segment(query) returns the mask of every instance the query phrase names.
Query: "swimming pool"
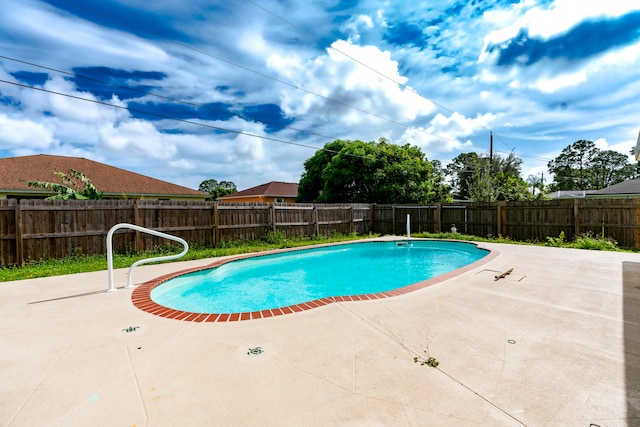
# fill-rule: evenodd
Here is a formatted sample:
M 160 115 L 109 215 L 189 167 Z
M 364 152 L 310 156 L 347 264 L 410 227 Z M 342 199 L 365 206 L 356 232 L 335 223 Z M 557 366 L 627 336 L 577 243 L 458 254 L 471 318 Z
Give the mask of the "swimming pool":
M 488 260 L 490 251 L 465 242 L 422 240 L 409 241 L 361 242 L 282 251 L 266 254 L 240 256 L 201 268 L 179 272 L 147 282 L 134 290 L 131 300 L 138 308 L 160 316 L 193 321 L 230 321 L 275 316 L 309 309 L 336 302 L 375 299 L 399 295 L 430 285 L 464 271 L 479 260 Z
M 382 298 L 408 292 L 429 285 L 424 281 L 442 276 L 486 257 L 489 251 L 464 242 L 410 240 L 412 242 L 362 242 L 310 248 L 248 257 L 205 268 L 200 271 L 183 272 L 147 283 L 136 289 L 133 296 L 134 304 L 140 308 L 158 315 L 196 321 L 214 321 L 235 320 L 284 314 L 324 305 L 332 302 Z

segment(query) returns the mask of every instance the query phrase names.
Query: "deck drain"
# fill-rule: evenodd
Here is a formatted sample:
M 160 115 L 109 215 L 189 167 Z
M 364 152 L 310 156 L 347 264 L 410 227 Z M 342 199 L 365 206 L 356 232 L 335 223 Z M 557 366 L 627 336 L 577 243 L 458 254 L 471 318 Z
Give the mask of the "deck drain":
M 510 344 L 516 344 L 516 341 L 512 339 L 510 339 L 506 341 Z
M 247 355 L 258 355 L 263 353 L 263 349 L 260 347 L 256 347 L 254 348 L 249 348 Z

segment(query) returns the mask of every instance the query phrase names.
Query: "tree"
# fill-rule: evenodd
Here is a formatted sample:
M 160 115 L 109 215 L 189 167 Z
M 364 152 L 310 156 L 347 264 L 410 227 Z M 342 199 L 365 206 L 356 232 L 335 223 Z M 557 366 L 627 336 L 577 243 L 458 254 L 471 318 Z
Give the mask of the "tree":
M 549 170 L 554 176 L 554 182 L 552 185 L 552 191 L 561 190 L 582 190 L 593 189 L 589 177 L 591 162 L 598 150 L 592 141 L 584 140 L 579 140 L 564 148 L 559 156 L 548 163 Z
M 542 176 L 534 175 L 529 175 L 526 181 L 531 189 L 531 193 L 533 197 L 539 198 L 541 197 L 544 192 L 544 181 Z M 538 190 L 538 195 L 536 196 L 536 190 Z
M 471 198 L 470 189 L 473 182 L 473 173 L 479 165 L 479 158 L 478 154 L 474 152 L 468 153 L 461 153 L 448 164 L 445 170 L 446 175 L 450 176 L 451 182 L 459 198 L 467 200 Z
M 378 203 L 424 203 L 450 200 L 449 191 L 442 178 L 440 164 L 430 162 L 418 147 L 408 145 L 400 146 L 393 144 L 383 138 L 376 142 L 350 141 L 337 140 L 327 144 L 313 156 L 305 161 L 303 174 L 299 183 L 298 202 L 336 202 L 349 203 L 355 202 Z
M 90 179 L 81 172 L 70 168 L 67 174 L 60 171 L 54 171 L 54 175 L 61 177 L 62 184 L 38 181 L 29 181 L 21 180 L 30 187 L 43 189 L 58 193 L 46 199 L 53 200 L 91 199 L 94 200 L 102 198 L 102 193 L 100 193 Z
M 298 201 L 316 201 L 322 195 L 324 188 L 324 183 L 322 179 L 322 171 L 331 161 L 335 155 L 336 155 L 343 149 L 347 142 L 345 141 L 337 140 L 326 144 L 322 150 L 318 150 L 313 156 L 304 162 L 304 171 L 298 185 Z
M 505 157 L 495 155 L 492 159 L 473 153 L 461 153 L 447 166 L 446 173 L 450 178 L 459 198 L 472 200 L 478 202 L 486 202 L 500 200 L 526 200 L 531 199 L 526 182 L 520 176 L 520 171 L 522 160 L 513 152 Z
M 235 192 L 238 190 L 234 182 L 228 181 L 218 181 L 214 179 L 209 179 L 200 183 L 198 190 L 204 192 L 209 193 L 213 201 L 217 200 L 221 197 Z
M 597 190 L 637 176 L 637 164 L 629 164 L 628 157 L 621 153 L 611 150 L 600 151 L 592 141 L 580 140 L 564 148 L 556 158 L 548 163 L 549 170 L 554 176 L 554 181 L 551 185 L 551 191 L 566 190 Z
M 527 183 L 519 175 L 510 174 L 504 171 L 500 171 L 493 181 L 495 182 L 494 189 L 494 200 L 503 201 L 520 201 L 533 199 L 533 196 L 529 192 Z
M 598 189 L 607 187 L 614 184 L 625 180 L 634 175 L 634 165 L 629 164 L 627 155 L 611 150 L 598 151 L 591 162 L 593 185 Z

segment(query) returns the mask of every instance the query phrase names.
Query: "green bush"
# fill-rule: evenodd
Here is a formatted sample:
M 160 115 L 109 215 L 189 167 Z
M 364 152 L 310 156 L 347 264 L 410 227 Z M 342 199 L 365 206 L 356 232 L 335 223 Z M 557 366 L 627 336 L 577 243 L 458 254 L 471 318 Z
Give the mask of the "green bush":
M 269 230 L 268 231 L 267 230 L 263 239 L 265 243 L 272 244 L 280 244 L 287 240 L 285 234 L 279 231 L 275 231 Z
M 593 250 L 616 251 L 620 250 L 617 241 L 611 238 L 600 235 L 594 235 L 593 233 L 589 232 L 582 234 L 576 238 L 573 242 L 566 242 L 564 231 L 556 238 L 547 236 L 545 245 L 547 246 L 571 248 Z
M 588 232 L 579 236 L 576 240 L 571 246 L 572 247 L 580 249 L 601 250 L 606 251 L 615 251 L 619 250 L 617 241 L 613 239 L 608 237 L 604 237 L 600 235 L 594 235 L 590 232 Z
M 565 234 L 563 230 L 557 238 L 549 237 L 551 236 L 546 237 L 546 246 L 558 247 L 562 247 L 566 246 L 565 238 Z

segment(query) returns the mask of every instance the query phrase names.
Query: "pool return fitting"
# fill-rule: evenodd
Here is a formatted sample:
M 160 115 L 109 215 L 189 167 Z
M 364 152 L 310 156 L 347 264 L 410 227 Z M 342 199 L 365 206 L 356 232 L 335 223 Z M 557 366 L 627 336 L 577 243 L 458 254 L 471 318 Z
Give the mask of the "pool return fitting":
M 119 223 L 112 227 L 107 234 L 107 255 L 109 286 L 106 292 L 113 292 L 117 290 L 114 285 L 113 278 L 113 256 L 112 245 L 113 235 L 118 229 L 127 228 L 153 235 L 159 237 L 166 238 L 181 243 L 184 247 L 183 251 L 178 254 L 148 258 L 134 262 L 130 267 L 127 273 L 127 284 L 124 288 L 129 288 L 133 287 L 132 282 L 132 272 L 135 267 L 139 265 L 152 262 L 176 259 L 185 255 L 189 249 L 189 245 L 184 239 L 154 230 L 128 223 Z

